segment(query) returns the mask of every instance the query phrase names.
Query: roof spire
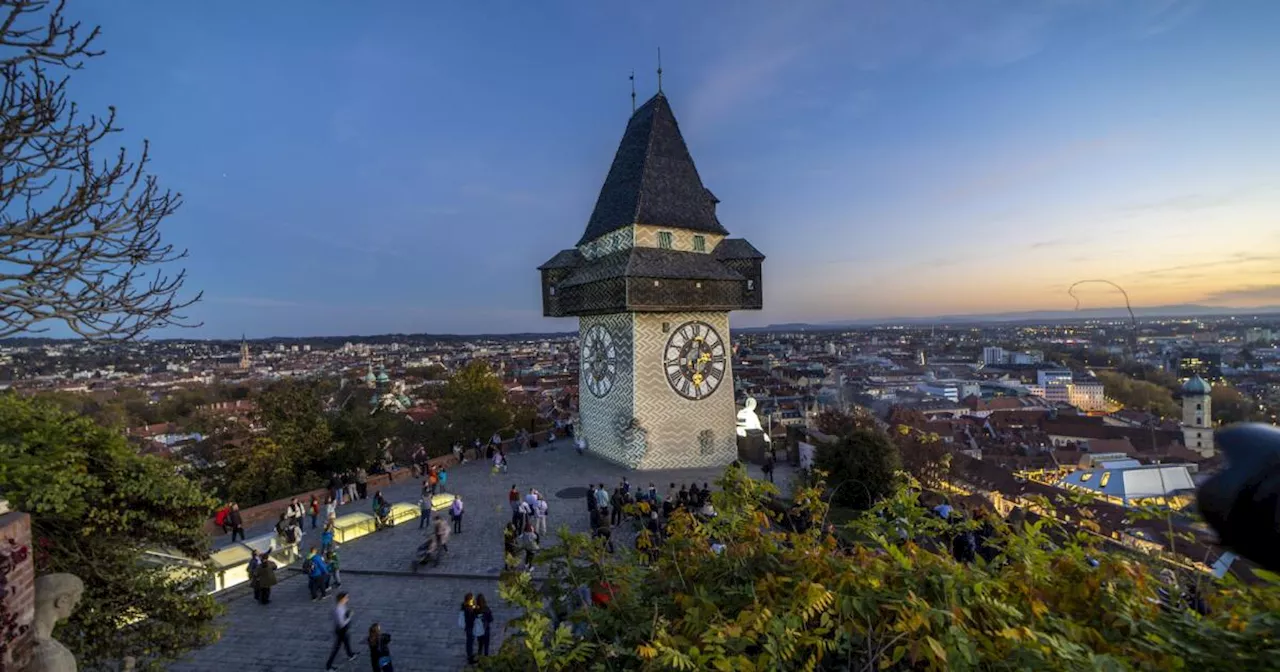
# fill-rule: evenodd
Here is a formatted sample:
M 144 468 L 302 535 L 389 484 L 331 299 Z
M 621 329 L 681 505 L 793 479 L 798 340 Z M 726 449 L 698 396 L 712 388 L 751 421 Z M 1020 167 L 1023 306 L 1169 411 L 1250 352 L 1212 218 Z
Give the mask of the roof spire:
M 661 50 L 658 46 L 658 66 L 657 70 L 658 82 L 658 93 L 661 94 L 662 92 L 662 72 L 663 72 L 661 64 Z
M 634 70 L 632 70 L 629 78 L 631 86 L 631 98 L 633 113 L 634 114 L 636 110 L 636 95 L 634 74 Z

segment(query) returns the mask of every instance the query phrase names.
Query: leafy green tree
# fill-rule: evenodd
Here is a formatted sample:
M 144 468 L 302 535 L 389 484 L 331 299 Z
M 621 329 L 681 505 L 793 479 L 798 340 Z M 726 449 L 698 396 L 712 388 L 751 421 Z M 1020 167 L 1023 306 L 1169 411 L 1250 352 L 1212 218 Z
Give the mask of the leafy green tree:
M 483 671 L 522 672 L 715 670 L 752 672 L 804 670 L 973 671 L 1072 670 L 1203 670 L 1207 672 L 1272 669 L 1280 648 L 1280 585 L 1244 586 L 1234 581 L 1182 575 L 1183 582 L 1197 582 L 1210 610 L 1203 616 L 1176 604 L 1163 609 L 1157 591 L 1162 585 L 1152 559 L 1093 535 L 1075 534 L 1048 516 L 1032 522 L 993 522 L 991 561 L 957 562 L 940 542 L 957 529 L 919 505 L 919 492 L 903 486 L 846 526 L 858 542 L 845 548 L 821 525 L 828 512 L 821 489 L 805 488 L 795 492 L 799 508 L 792 511 L 811 523 L 792 528 L 766 503 L 776 491 L 770 485 L 748 479 L 741 468 L 729 467 L 712 499 L 719 516 L 702 521 L 683 511 L 673 515 L 666 537 L 653 555 L 624 548 L 609 554 L 600 542 L 561 530 L 558 544 L 540 550 L 536 562 L 548 571 L 541 587 L 526 572 L 510 571 L 501 578 L 500 595 L 523 610 L 496 656 L 480 660 Z M 607 604 L 584 606 L 578 596 L 583 589 L 607 597 Z
M 1122 373 L 1102 371 L 1096 375 L 1103 384 L 1106 395 L 1129 408 L 1150 412 L 1161 417 L 1176 417 L 1179 413 L 1179 407 L 1168 388 L 1156 383 L 1143 380 L 1136 380 Z
M 1243 394 L 1235 387 L 1225 384 L 1216 384 L 1211 389 L 1211 404 L 1214 423 L 1227 424 L 1256 420 L 1260 414 L 1256 402 Z
M 453 375 L 444 387 L 438 405 L 440 415 L 448 424 L 451 439 L 468 441 L 474 438 L 486 439 L 493 433 L 510 426 L 512 419 L 511 409 L 507 402 L 505 391 L 500 380 L 493 374 L 487 364 L 480 360 L 473 360 Z
M 67 414 L 51 401 L 0 394 L 0 489 L 13 507 L 32 515 L 38 571 L 75 573 L 86 583 L 83 601 L 70 620 L 59 626 L 56 636 L 74 652 L 82 669 L 98 669 L 129 655 L 158 670 L 163 662 L 215 638 L 214 619 L 220 610 L 217 602 L 203 591 L 211 579 L 203 570 L 174 574 L 169 569 L 143 562 L 145 550 L 170 548 L 192 558 L 207 558 L 208 539 L 202 528 L 213 507 L 213 500 L 175 472 L 171 464 L 159 458 L 137 455 L 117 431 L 96 425 L 90 419 Z
M 884 432 L 868 429 L 856 429 L 833 442 L 822 442 L 816 446 L 815 467 L 826 474 L 826 479 L 832 493 L 832 502 L 840 506 L 859 510 L 868 508 L 893 489 L 897 472 L 901 465 L 897 447 Z

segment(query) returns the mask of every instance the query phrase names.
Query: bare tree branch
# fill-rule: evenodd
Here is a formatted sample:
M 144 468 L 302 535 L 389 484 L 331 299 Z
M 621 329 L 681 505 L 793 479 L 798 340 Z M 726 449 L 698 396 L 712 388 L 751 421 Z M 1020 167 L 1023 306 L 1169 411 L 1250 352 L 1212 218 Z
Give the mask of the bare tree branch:
M 186 278 L 185 269 L 169 276 L 162 268 L 188 255 L 163 242 L 158 225 L 181 205 L 181 196 L 160 188 L 155 177 L 146 173 L 150 147 L 144 142 L 139 158 L 131 162 L 124 147 L 102 156 L 102 143 L 121 130 L 115 126 L 115 108 L 108 108 L 106 116 L 84 115 L 66 96 L 67 76 L 52 76 L 53 70 L 80 70 L 84 60 L 103 53 L 89 49 L 99 30 L 84 31 L 79 23 L 67 23 L 63 18 L 64 0 L 54 5 L 46 0 L 0 0 L 0 77 L 4 77 L 0 95 L 0 337 L 48 331 L 45 322 L 61 322 L 78 335 L 95 340 L 133 339 L 151 329 L 167 326 L 194 327 L 179 312 L 200 299 L 200 294 L 186 301 L 178 297 Z

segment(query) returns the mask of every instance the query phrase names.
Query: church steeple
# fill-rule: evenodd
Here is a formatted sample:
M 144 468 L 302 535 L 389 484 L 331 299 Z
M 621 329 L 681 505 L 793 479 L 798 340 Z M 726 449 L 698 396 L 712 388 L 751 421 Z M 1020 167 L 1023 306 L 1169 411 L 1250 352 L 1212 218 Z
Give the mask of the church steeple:
M 636 224 L 654 225 L 711 234 L 728 235 L 716 216 L 716 197 L 703 185 L 667 98 L 661 91 L 636 110 L 630 119 L 585 231 L 578 245 L 584 244 L 610 232 Z

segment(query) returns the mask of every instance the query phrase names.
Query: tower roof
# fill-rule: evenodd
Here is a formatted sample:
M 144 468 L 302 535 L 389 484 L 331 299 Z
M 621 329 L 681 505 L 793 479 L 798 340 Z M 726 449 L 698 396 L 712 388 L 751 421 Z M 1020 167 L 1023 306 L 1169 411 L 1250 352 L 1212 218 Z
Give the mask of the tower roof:
M 702 183 L 666 97 L 660 92 L 633 112 L 585 231 L 578 244 L 583 244 L 616 230 L 639 223 L 717 234 L 728 234 L 718 220 L 715 212 L 716 198 Z
M 1189 395 L 1209 395 L 1211 392 L 1211 385 L 1198 375 L 1195 375 L 1184 384 L 1182 388 L 1183 393 Z

